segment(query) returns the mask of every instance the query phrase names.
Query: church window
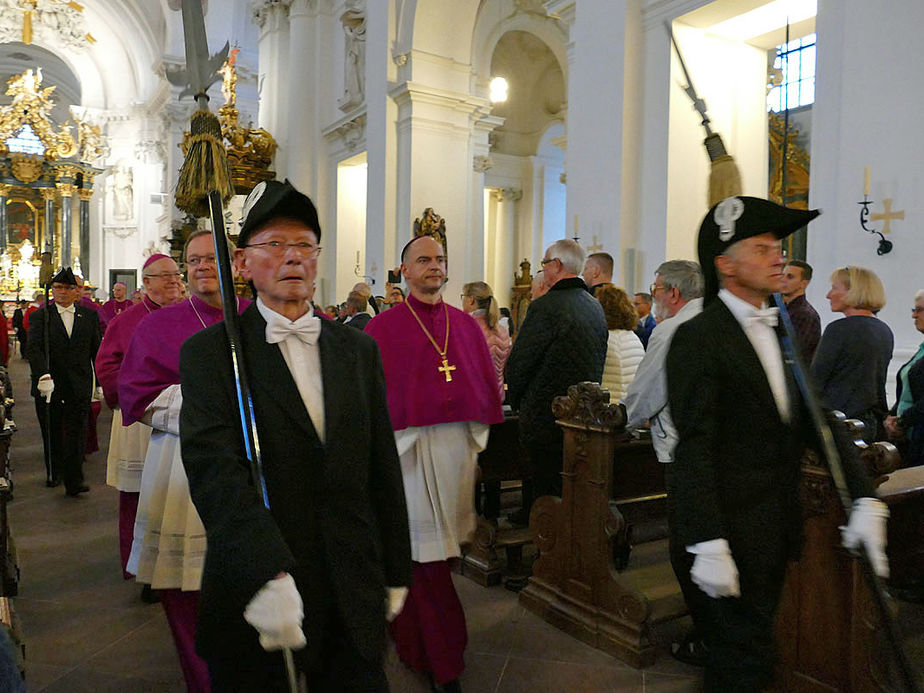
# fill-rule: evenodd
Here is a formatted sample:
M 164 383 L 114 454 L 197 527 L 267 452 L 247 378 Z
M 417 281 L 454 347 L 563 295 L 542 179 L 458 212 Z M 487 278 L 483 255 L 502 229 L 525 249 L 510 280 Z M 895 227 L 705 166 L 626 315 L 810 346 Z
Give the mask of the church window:
M 6 145 L 10 152 L 30 154 L 31 155 L 43 155 L 45 151 L 45 147 L 42 143 L 29 124 L 24 124 L 22 128 L 17 133 L 6 140 Z
M 777 47 L 773 68 L 780 71 L 782 78 L 781 82 L 770 89 L 768 96 L 768 111 L 778 112 L 812 104 L 815 97 L 815 78 L 816 34 L 812 33 Z

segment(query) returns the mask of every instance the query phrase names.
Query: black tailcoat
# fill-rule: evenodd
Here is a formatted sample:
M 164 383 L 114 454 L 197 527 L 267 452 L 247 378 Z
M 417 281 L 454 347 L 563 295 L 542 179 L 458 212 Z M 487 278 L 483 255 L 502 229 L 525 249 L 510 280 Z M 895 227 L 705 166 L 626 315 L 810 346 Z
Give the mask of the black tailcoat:
M 93 389 L 93 366 L 101 339 L 99 318 L 97 312 L 76 304 L 72 332 L 69 338 L 57 308 L 52 304 L 51 308 L 44 306 L 30 315 L 27 351 L 32 377 L 32 397 L 40 397 L 37 385 L 39 377 L 47 372 L 44 348 L 45 312 L 48 311 L 51 375 L 55 385 L 53 399 L 89 407 Z
M 715 299 L 697 316 L 680 326 L 672 341 L 666 362 L 669 405 L 680 437 L 668 477 L 672 541 L 680 554 L 688 546 L 718 538 L 726 538 L 739 573 L 741 599 L 709 599 L 696 588 L 698 599 L 687 600 L 696 621 L 713 654 L 706 675 L 706 690 L 756 690 L 773 670 L 772 618 L 779 600 L 787 558 L 797 556 L 802 544 L 802 517 L 799 496 L 800 461 L 804 446 L 816 439 L 810 416 L 783 353 L 790 407 L 790 423 L 781 418 L 760 359 L 737 320 L 721 299 Z M 855 448 L 842 431 L 834 429 L 852 497 L 875 495 Z M 677 576 L 684 585 L 694 557 L 686 553 L 685 571 Z
M 224 325 L 217 324 L 190 337 L 183 345 L 180 360 L 183 400 L 180 429 L 182 453 L 193 500 L 206 529 L 208 545 L 200 599 L 197 647 L 205 658 L 259 650 L 256 631 L 243 620 L 243 609 L 260 587 L 283 570 L 293 574 L 303 599 L 309 652 L 321 646 L 328 621 L 336 617 L 358 650 L 370 661 L 379 661 L 385 644 L 384 587 L 411 584 L 410 540 L 402 476 L 387 407 L 383 372 L 376 342 L 362 332 L 322 319 L 319 342 L 324 398 L 326 443 L 321 444 L 279 347 L 265 342 L 265 322 L 254 303 L 241 315 L 241 332 L 257 423 L 271 511 L 267 512 L 252 484 L 245 456 Z

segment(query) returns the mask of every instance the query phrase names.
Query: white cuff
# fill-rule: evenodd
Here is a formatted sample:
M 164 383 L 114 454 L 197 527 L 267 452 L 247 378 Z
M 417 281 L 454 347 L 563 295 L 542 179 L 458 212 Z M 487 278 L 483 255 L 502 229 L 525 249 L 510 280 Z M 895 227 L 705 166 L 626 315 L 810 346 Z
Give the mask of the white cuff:
M 179 435 L 179 421 L 182 398 L 181 385 L 175 384 L 164 389 L 147 408 L 142 420 L 146 422 L 150 421 L 150 425 L 155 429 L 167 432 L 175 435 Z

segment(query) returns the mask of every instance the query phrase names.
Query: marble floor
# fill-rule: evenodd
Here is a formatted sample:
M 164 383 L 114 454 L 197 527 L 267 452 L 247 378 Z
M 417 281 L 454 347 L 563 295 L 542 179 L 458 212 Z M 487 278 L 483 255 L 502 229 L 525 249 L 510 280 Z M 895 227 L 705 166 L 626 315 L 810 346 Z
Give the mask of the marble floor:
M 183 680 L 161 605 L 142 604 L 139 585 L 122 580 L 117 549 L 117 492 L 105 485 L 105 453 L 111 416 L 104 406 L 98 422 L 101 451 L 88 456 L 84 472 L 92 491 L 77 498 L 65 497 L 63 488 L 45 489 L 41 444 L 32 399 L 28 394 L 28 367 L 24 361 L 13 357 L 10 368 L 18 403 L 14 415 L 19 429 L 12 444 L 15 492 L 9 511 L 21 572 L 20 594 L 13 602 L 25 636 L 28 690 L 59 693 L 184 690 Z M 455 577 L 468 622 L 469 642 L 461 688 L 468 693 L 493 692 L 587 692 L 660 693 L 697 691 L 701 688 L 699 670 L 677 663 L 664 650 L 653 667 L 639 671 L 562 633 L 519 606 L 516 595 L 499 587 L 483 588 L 464 577 Z M 399 663 L 392 648 L 387 654 L 387 669 L 392 691 L 427 692 L 427 682 Z M 686 626 L 680 621 L 656 636 L 664 644 Z

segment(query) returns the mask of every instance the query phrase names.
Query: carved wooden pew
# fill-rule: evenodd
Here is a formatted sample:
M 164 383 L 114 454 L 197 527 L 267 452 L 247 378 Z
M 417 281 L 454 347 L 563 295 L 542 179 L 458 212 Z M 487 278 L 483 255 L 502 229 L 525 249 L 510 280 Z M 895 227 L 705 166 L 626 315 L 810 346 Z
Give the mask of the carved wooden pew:
M 808 450 L 803 458 L 800 494 L 802 498 L 805 542 L 800 560 L 789 563 L 776 626 L 779 646 L 778 691 L 870 693 L 888 690 L 876 683 L 887 680 L 888 655 L 879 648 L 882 639 L 878 614 L 860 570 L 859 561 L 842 547 L 839 527 L 846 523 L 845 514 L 827 468 L 814 451 Z M 871 476 L 880 484 L 900 463 L 900 455 L 890 443 L 878 443 L 868 446 L 861 443 L 863 462 Z M 908 491 L 899 480 L 883 498 L 890 506 L 899 501 Z M 915 505 L 918 519 L 924 510 L 924 494 L 912 490 L 909 499 Z M 890 555 L 890 564 L 901 571 L 894 555 Z M 895 521 L 889 520 L 890 545 Z
M 552 407 L 564 434 L 563 489 L 562 499 L 547 496 L 536 500 L 529 521 L 540 553 L 528 585 L 520 594 L 520 603 L 560 629 L 639 668 L 653 663 L 656 654 L 650 636 L 652 625 L 686 615 L 686 608 L 670 566 L 666 540 L 649 542 L 635 551 L 627 569 L 618 573 L 614 564 L 614 548 L 628 544 L 628 516 L 637 523 L 663 512 L 663 468 L 654 467 L 655 483 L 642 472 L 631 474 L 633 462 L 655 459 L 649 444 L 623 441 L 625 420 L 621 408 L 608 404 L 608 395 L 596 383 L 582 383 L 569 388 L 569 396 L 556 399 Z M 614 468 L 626 470 L 625 479 L 636 478 L 637 488 L 616 488 L 616 495 L 625 496 L 620 504 L 614 497 Z M 659 493 L 656 473 L 661 473 Z
M 462 573 L 484 586 L 498 584 L 502 578 L 503 564 L 498 553 L 501 549 L 507 552 L 508 565 L 512 562 L 518 562 L 522 547 L 533 540 L 528 528 L 499 529 L 493 519 L 479 515 L 475 534 L 471 543 L 465 549 L 462 561 Z M 513 481 L 522 481 L 531 477 L 526 454 L 519 444 L 518 415 L 508 415 L 502 423 L 492 425 L 487 446 L 478 456 L 480 483 L 499 483 Z

